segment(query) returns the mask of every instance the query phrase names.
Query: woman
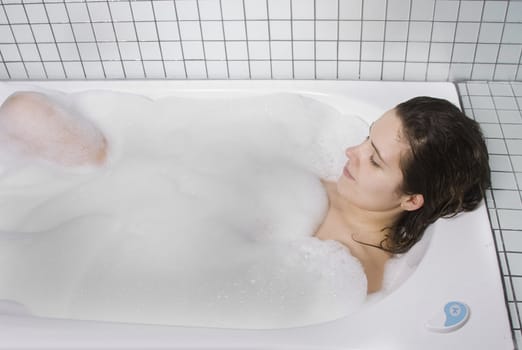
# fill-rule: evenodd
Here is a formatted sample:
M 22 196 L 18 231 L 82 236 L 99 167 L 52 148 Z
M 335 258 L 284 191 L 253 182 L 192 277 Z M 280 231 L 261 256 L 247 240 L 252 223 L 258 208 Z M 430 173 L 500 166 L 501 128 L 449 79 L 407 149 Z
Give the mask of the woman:
M 406 252 L 421 238 L 427 226 L 439 218 L 452 216 L 462 211 L 472 210 L 479 204 L 490 181 L 487 149 L 479 125 L 467 117 L 448 101 L 427 97 L 418 97 L 407 101 L 388 111 L 371 125 L 368 138 L 362 143 L 346 150 L 348 160 L 337 182 L 323 182 L 329 198 L 329 209 L 315 236 L 323 240 L 335 240 L 345 245 L 362 264 L 368 280 L 368 293 L 378 291 L 381 287 L 386 262 L 392 255 Z M 105 137 L 93 124 L 79 116 L 74 116 L 39 93 L 24 92 L 11 95 L 0 108 L 0 131 L 17 150 L 68 166 L 103 165 L 107 158 L 108 146 Z
M 426 97 L 417 97 L 402 103 L 386 113 L 371 126 L 368 138 L 362 144 L 346 149 L 348 161 L 337 183 L 325 183 L 330 202 L 328 214 L 316 234 L 317 238 L 337 240 L 347 246 L 353 255 L 361 261 L 368 279 L 368 293 L 380 290 L 386 261 L 394 254 L 404 253 L 420 240 L 427 226 L 441 217 L 449 217 L 476 208 L 484 196 L 484 191 L 490 184 L 490 173 L 487 149 L 478 123 L 465 116 L 457 107 L 445 100 Z

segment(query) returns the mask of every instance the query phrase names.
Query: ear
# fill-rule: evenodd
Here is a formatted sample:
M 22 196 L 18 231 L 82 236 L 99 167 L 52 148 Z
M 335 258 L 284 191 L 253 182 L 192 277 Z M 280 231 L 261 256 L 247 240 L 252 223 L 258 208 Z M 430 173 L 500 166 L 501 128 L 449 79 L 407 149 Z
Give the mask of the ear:
M 402 200 L 401 202 L 401 206 L 404 210 L 409 211 L 413 211 L 418 209 L 422 207 L 424 203 L 424 198 L 422 194 L 415 194 L 413 195 L 405 195 Z

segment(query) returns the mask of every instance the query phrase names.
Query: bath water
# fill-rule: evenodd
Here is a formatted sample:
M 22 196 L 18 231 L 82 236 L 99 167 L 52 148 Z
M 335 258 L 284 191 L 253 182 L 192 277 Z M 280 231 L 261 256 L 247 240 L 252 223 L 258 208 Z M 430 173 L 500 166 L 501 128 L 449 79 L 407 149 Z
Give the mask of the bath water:
M 359 142 L 366 136 L 368 126 L 356 116 L 341 115 L 338 111 L 313 99 L 294 94 L 277 94 L 229 99 L 214 99 L 171 97 L 154 100 L 141 96 L 114 92 L 92 91 L 54 97 L 72 110 L 79 111 L 102 130 L 109 142 L 109 158 L 106 166 L 90 168 L 66 168 L 39 160 L 3 154 L 0 179 L 0 298 L 23 303 L 36 316 L 153 324 L 243 328 L 272 328 L 300 326 L 337 319 L 357 310 L 366 300 L 366 279 L 360 264 L 342 245 L 333 241 L 320 241 L 312 236 L 327 212 L 328 200 L 320 180 L 336 180 L 345 164 L 344 148 Z

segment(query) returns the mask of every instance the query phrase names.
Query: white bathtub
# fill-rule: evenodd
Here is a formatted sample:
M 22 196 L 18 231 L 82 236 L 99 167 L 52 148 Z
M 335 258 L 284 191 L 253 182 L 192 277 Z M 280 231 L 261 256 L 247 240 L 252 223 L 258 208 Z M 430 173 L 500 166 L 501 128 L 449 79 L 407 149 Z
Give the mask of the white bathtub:
M 406 273 L 398 277 L 407 279 L 387 297 L 371 303 L 360 312 L 335 321 L 299 328 L 264 330 L 249 330 L 158 326 L 50 319 L 35 317 L 26 312 L 22 306 L 9 302 L 0 302 L 0 348 L 40 348 L 63 349 L 86 348 L 94 349 L 123 348 L 153 349 L 158 348 L 182 349 L 450 349 L 513 349 L 513 344 L 496 252 L 485 205 L 483 203 L 477 210 L 446 220 L 440 220 L 430 227 L 426 236 L 404 259 Z M 168 95 L 188 95 L 192 96 L 217 95 L 222 97 L 277 92 L 293 92 L 311 96 L 332 105 L 344 113 L 359 114 L 356 110 L 367 111 L 369 104 L 374 113 L 363 116 L 370 121 L 378 117 L 381 112 L 412 96 L 423 95 L 445 98 L 459 105 L 458 96 L 454 85 L 449 83 L 364 82 L 330 81 L 93 81 L 85 82 L 0 82 L 0 103 L 8 93 L 29 85 L 71 92 L 92 89 L 107 89 L 131 92 L 156 97 Z M 470 318 L 460 329 L 447 332 L 436 332 L 425 325 L 441 312 L 448 301 L 464 302 L 470 308 Z

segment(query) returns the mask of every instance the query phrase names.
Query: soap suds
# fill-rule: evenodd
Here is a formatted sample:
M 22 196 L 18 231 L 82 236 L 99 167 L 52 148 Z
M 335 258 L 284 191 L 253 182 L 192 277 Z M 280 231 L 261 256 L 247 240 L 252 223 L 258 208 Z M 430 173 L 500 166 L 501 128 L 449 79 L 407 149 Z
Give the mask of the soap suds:
M 311 99 L 291 94 L 278 94 L 229 100 L 197 99 L 169 97 L 155 101 L 135 95 L 111 92 L 86 92 L 68 96 L 72 107 L 97 124 L 103 131 L 110 145 L 108 164 L 98 169 L 75 170 L 27 159 L 3 171 L 0 177 L 0 299 L 11 299 L 23 304 L 39 316 L 138 323 L 241 328 L 271 328 L 300 326 L 337 319 L 357 310 L 366 300 L 366 279 L 360 264 L 340 243 L 318 240 L 312 236 L 326 213 L 328 201 L 320 179 L 336 179 L 345 163 L 344 147 L 357 143 L 366 136 L 368 126 L 355 116 L 343 116 L 330 107 Z

